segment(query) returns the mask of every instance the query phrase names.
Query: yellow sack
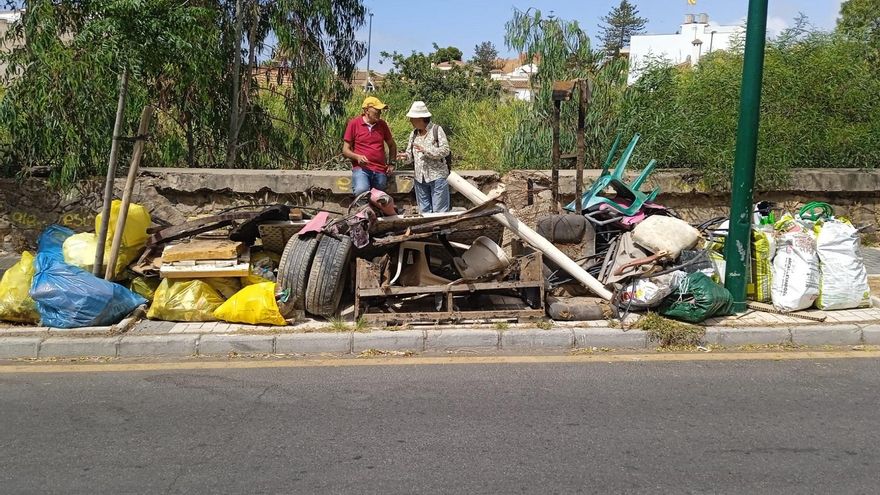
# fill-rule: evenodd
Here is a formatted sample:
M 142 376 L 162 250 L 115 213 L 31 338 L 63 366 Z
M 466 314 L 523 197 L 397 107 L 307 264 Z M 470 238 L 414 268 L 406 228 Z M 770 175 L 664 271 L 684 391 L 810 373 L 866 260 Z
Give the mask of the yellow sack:
M 18 262 L 6 271 L 0 281 L 0 320 L 24 323 L 36 323 L 41 319 L 36 307 L 36 303 L 28 294 L 34 274 L 33 257 L 29 252 L 25 251 Z
M 285 325 L 286 321 L 280 313 L 275 298 L 275 282 L 264 282 L 245 287 L 213 312 L 215 317 L 226 322 L 235 323 L 281 325 Z
M 156 289 L 160 283 L 159 279 L 155 277 L 150 277 L 138 276 L 133 279 L 130 284 L 130 290 L 140 295 L 149 301 L 153 301 Z
M 232 297 L 241 289 L 242 285 L 241 281 L 235 277 L 213 277 L 200 279 L 207 283 L 212 287 L 226 300 Z
M 65 240 L 62 249 L 65 262 L 83 269 L 89 272 L 93 270 L 97 244 L 97 235 L 93 233 L 80 233 L 69 237 Z M 130 247 L 122 246 L 119 251 L 113 274 L 114 278 L 121 273 L 133 262 L 137 260 L 141 253 L 142 247 Z M 112 234 L 111 232 L 104 254 L 104 263 L 109 262 L 109 253 L 112 242 Z
M 148 238 L 147 230 L 152 223 L 151 218 L 146 208 L 138 204 L 130 203 L 122 238 L 122 247 L 135 248 L 139 249 L 144 247 Z M 106 249 L 109 250 L 114 236 L 118 217 L 121 207 L 121 200 L 113 200 L 110 211 L 110 218 L 106 243 Z M 97 232 L 100 228 L 102 216 L 98 214 L 95 219 L 95 231 Z
M 147 318 L 171 321 L 193 322 L 200 321 L 212 321 L 216 320 L 212 313 L 223 303 L 223 299 L 217 291 L 206 282 L 199 280 L 175 280 L 163 279 L 156 290 L 152 304 L 147 314 Z

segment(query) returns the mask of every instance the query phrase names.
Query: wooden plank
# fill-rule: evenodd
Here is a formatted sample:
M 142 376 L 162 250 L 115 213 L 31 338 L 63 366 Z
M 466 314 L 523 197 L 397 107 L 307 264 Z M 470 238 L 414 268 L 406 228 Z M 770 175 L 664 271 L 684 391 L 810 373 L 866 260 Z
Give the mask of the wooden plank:
M 164 262 L 168 263 L 172 262 L 188 260 L 223 260 L 236 259 L 243 253 L 246 248 L 245 243 L 226 240 L 192 240 L 192 241 L 168 246 L 164 249 L 162 257 Z
M 183 278 L 203 278 L 226 277 L 245 277 L 249 275 L 250 271 L 250 266 L 249 261 L 232 266 L 201 265 L 187 266 L 176 266 L 172 264 L 163 264 L 160 270 L 160 276 L 164 278 L 176 279 Z

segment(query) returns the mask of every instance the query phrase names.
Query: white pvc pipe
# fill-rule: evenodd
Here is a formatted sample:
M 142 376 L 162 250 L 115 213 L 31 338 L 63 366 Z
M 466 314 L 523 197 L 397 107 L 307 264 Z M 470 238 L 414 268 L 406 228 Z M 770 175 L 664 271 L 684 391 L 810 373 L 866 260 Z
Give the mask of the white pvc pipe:
M 586 287 L 605 300 L 611 300 L 612 294 L 598 281 L 579 265 L 559 250 L 550 242 L 523 223 L 505 208 L 503 212 L 491 216 L 507 228 L 511 230 L 558 265 Z M 455 172 L 451 172 L 447 178 L 449 185 L 477 205 L 484 203 L 490 199 L 478 189 Z

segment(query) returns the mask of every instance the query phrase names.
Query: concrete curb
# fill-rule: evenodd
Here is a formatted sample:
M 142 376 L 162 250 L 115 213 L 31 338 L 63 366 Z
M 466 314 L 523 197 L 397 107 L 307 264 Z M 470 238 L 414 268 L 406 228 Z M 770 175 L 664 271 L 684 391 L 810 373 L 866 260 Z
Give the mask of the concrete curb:
M 444 329 L 329 333 L 293 333 L 273 335 L 245 334 L 178 334 L 103 336 L 10 335 L 0 338 L 0 359 L 15 359 L 93 357 L 155 357 L 222 356 L 233 352 L 243 354 L 284 354 L 311 355 L 323 354 L 356 355 L 367 350 L 417 352 L 490 352 L 505 351 L 556 352 L 568 350 L 598 348 L 648 350 L 656 347 L 658 343 L 649 341 L 647 332 L 604 327 L 588 328 L 557 328 L 547 330 Z M 880 345 L 880 324 L 840 324 L 827 326 L 761 327 L 707 327 L 704 343 L 728 347 L 755 345 L 788 345 L 821 346 Z

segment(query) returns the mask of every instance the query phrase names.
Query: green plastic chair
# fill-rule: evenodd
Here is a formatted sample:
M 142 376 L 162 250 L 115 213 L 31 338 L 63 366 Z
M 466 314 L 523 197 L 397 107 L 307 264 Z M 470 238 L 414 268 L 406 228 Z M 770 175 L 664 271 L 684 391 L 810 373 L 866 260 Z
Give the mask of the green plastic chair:
M 603 203 L 627 216 L 631 216 L 637 213 L 645 203 L 653 200 L 660 192 L 659 187 L 648 193 L 639 190 L 656 166 L 656 160 L 651 160 L 636 179 L 629 184 L 625 183 L 623 179 L 624 172 L 636 145 L 640 138 L 640 134 L 636 133 L 618 160 L 613 171 L 609 172 L 609 168 L 618 147 L 621 136 L 617 136 L 603 165 L 602 172 L 587 192 L 582 195 L 581 202 L 582 208 L 585 210 Z M 599 194 L 609 187 L 615 191 L 617 197 L 628 199 L 629 205 L 617 203 L 613 198 L 604 197 Z M 575 201 L 566 206 L 567 211 L 576 211 Z

